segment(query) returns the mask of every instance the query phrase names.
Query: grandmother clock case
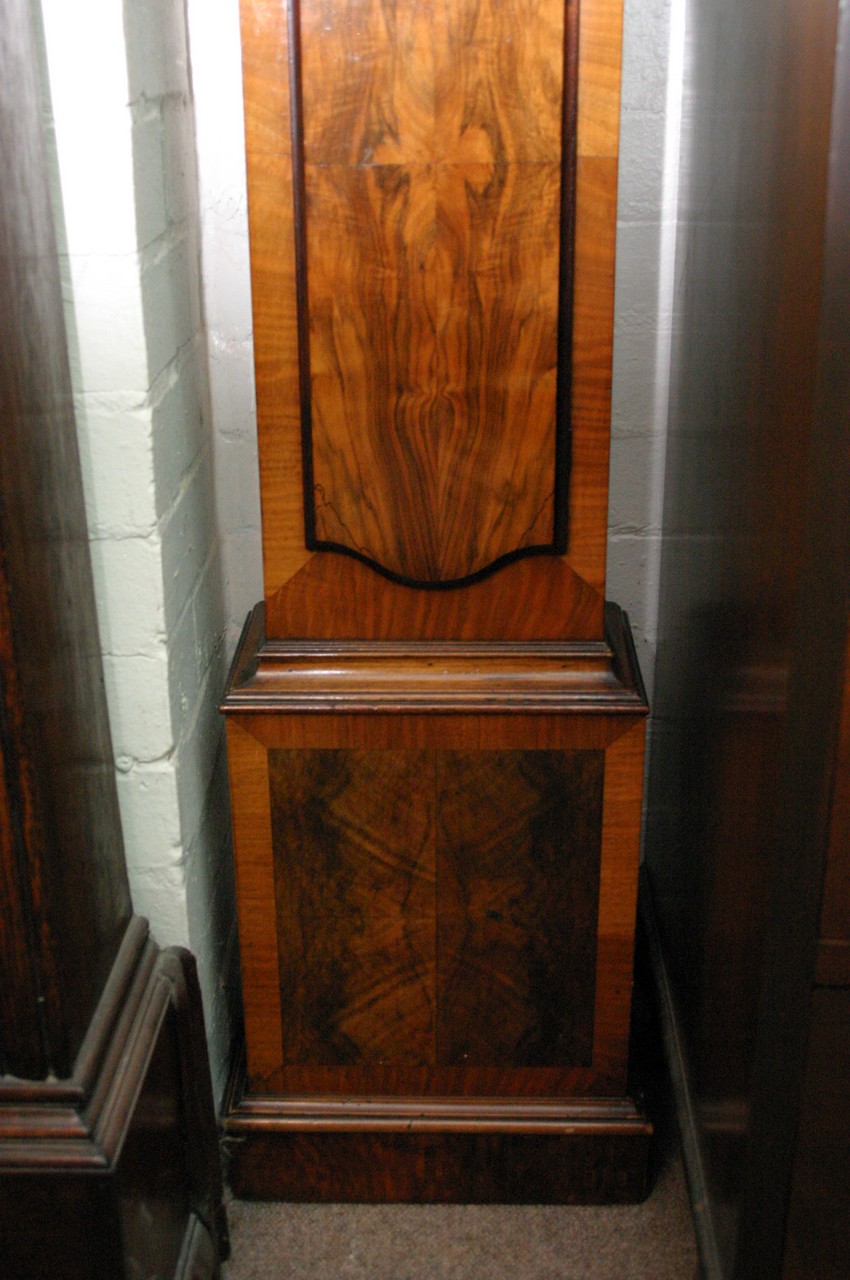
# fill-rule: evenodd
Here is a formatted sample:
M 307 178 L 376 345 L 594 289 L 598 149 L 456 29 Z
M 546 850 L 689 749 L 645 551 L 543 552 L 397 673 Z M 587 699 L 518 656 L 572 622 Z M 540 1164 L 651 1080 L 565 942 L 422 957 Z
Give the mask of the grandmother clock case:
M 646 703 L 623 614 L 604 600 L 621 14 L 620 0 L 290 0 L 241 0 L 266 599 L 247 622 L 226 695 L 246 1028 L 245 1066 L 229 1101 L 226 1129 L 236 1138 L 230 1175 L 237 1193 L 327 1200 L 631 1200 L 643 1195 L 649 1127 L 626 1088 Z

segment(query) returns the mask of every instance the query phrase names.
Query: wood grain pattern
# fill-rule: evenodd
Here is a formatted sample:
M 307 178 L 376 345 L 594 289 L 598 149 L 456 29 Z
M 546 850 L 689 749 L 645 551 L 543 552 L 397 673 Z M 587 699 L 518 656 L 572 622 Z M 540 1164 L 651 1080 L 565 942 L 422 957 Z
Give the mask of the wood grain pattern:
M 264 448 L 260 450 L 259 464 L 264 536 L 263 551 L 266 580 L 279 573 L 286 578 L 300 570 L 311 556 L 304 545 L 303 455 L 299 393 L 295 253 L 292 239 L 281 235 L 277 221 L 280 210 L 291 206 L 293 195 L 292 161 L 288 155 L 270 155 L 255 169 L 249 213 L 254 330 L 254 363 L 258 414 L 264 428 Z
M 595 941 L 602 793 L 602 752 L 275 751 L 269 754 L 285 1063 L 323 1067 L 371 1062 L 402 1065 L 405 1077 L 416 1066 L 590 1066 L 593 1031 Z
M 390 9 L 366 1 L 340 16 L 312 2 L 302 6 L 304 152 L 306 163 L 311 429 L 316 545 L 345 546 L 407 580 L 443 583 L 464 578 L 523 548 L 553 545 L 555 476 L 563 40 L 563 7 L 553 0 L 508 6 L 445 4 Z
M 245 113 L 246 147 L 249 157 L 291 155 L 290 81 L 289 76 L 289 38 L 286 6 L 278 0 L 244 0 L 240 5 L 240 28 L 242 60 L 243 93 Z M 257 176 L 262 170 L 255 168 L 252 175 Z
M 308 171 L 311 387 L 316 540 L 346 546 L 405 579 L 441 583 L 467 577 L 521 548 L 553 545 L 560 165 L 494 166 L 466 164 L 409 168 L 393 166 Z
M 402 164 L 440 160 L 535 162 L 560 159 L 560 140 L 564 13 L 561 0 L 520 0 L 510 5 L 478 0 L 428 0 L 415 4 L 378 5 L 374 0 L 360 0 L 342 12 L 327 0 L 302 0 L 301 16 L 306 163 L 327 165 Z
M 264 578 L 266 585 L 285 581 L 310 558 L 304 543 L 303 457 L 299 392 L 295 246 L 293 232 L 293 170 L 290 105 L 289 37 L 285 7 L 276 0 L 243 0 L 240 9 L 248 182 L 255 383 L 260 441 L 259 463 L 263 529 Z
M 253 1012 L 247 1022 L 252 1093 L 384 1096 L 571 1097 L 622 1092 L 626 1066 L 634 911 L 643 723 L 621 717 L 620 734 L 606 750 L 601 800 L 603 747 L 580 751 L 390 748 L 274 748 L 254 761 L 274 781 L 255 791 L 238 830 L 239 922 L 247 965 L 265 965 L 265 993 L 248 990 Z M 246 889 L 258 860 L 275 866 L 278 909 L 253 902 Z M 243 834 L 247 824 L 270 844 L 250 855 Z M 298 721 L 302 717 L 253 718 L 251 728 Z M 599 893 L 599 948 L 593 957 Z M 372 717 L 350 717 L 369 730 Z M 602 846 L 602 860 L 587 852 Z M 510 795 L 511 817 L 502 816 Z
M 576 231 L 574 266 L 572 375 L 572 456 L 569 483 L 569 560 L 577 575 L 604 594 L 607 539 L 607 506 L 612 367 L 617 184 L 617 157 L 590 157 L 579 155 L 577 165 Z
M 433 769 L 422 752 L 271 751 L 269 758 L 283 1029 L 283 1061 L 327 1065 L 363 1062 L 400 1062 L 411 1066 L 434 1061 L 434 995 L 435 981 L 434 798 Z
M 592 984 L 595 988 L 593 1055 L 589 1066 L 424 1065 L 373 1060 L 335 1065 L 284 1063 L 282 1051 L 275 1062 L 267 1056 L 265 1073 L 252 1072 L 249 1085 L 253 1094 L 385 1096 L 572 1097 L 616 1095 L 624 1090 L 632 965 L 629 936 L 634 924 L 634 891 L 638 847 L 643 731 L 642 716 L 441 716 L 353 715 L 344 717 L 265 714 L 229 717 L 229 725 L 256 739 L 261 753 L 255 764 L 267 773 L 266 751 L 284 750 L 287 755 L 335 755 L 343 745 L 355 754 L 392 756 L 409 752 L 424 760 L 435 750 L 450 759 L 454 752 L 532 753 L 543 757 L 554 751 L 605 753 L 599 920 L 600 938 Z M 258 912 L 243 890 L 255 875 L 251 863 L 269 865 L 273 859 L 270 795 L 267 786 L 253 789 L 253 798 L 241 810 L 241 831 L 266 832 L 257 842 L 270 841 L 263 854 L 250 852 L 238 830 L 236 843 L 240 893 L 240 936 L 246 965 L 253 966 L 266 957 L 271 981 L 276 968 L 278 926 L 267 910 Z M 260 1034 L 264 1054 L 280 1035 L 279 998 L 265 1000 L 245 987 L 252 1011 L 248 1034 Z
M 442 645 L 438 650 L 415 644 L 383 645 L 378 652 L 369 652 L 367 643 L 278 642 L 266 646 L 259 669 L 227 697 L 226 710 L 305 715 L 315 713 L 387 715 L 473 715 L 514 712 L 520 704 L 526 714 L 598 715 L 603 709 L 614 715 L 642 712 L 640 695 L 623 687 L 611 670 L 604 653 L 580 654 L 575 646 L 539 645 L 537 650 L 516 651 L 510 646 Z
M 459 716 L 461 725 L 469 717 L 497 713 L 581 717 L 561 722 L 577 731 L 584 717 L 644 715 L 648 706 L 634 655 L 617 606 L 606 605 L 606 638 L 602 640 L 455 640 L 438 642 L 417 640 L 264 639 L 264 605 L 258 605 L 250 616 L 233 662 L 222 709 L 230 714 L 287 712 L 305 716 L 329 711 L 344 723 L 352 711 L 386 718 L 387 713 L 407 717 L 421 713 Z
M 468 1132 L 438 1133 L 303 1131 L 269 1117 L 265 1127 L 241 1122 L 239 1114 L 228 1119 L 228 1130 L 236 1140 L 229 1178 L 235 1195 L 292 1201 L 456 1203 L 575 1204 L 630 1203 L 644 1199 L 647 1189 L 647 1162 L 652 1127 L 635 1111 L 627 1124 L 615 1112 L 609 1124 L 576 1125 L 563 1133 Z
M 580 0 L 580 51 L 577 132 L 577 150 L 580 157 L 598 157 L 617 158 L 619 143 L 621 61 L 623 0 Z
M 272 831 L 267 758 L 267 752 L 255 738 L 231 718 L 227 721 L 227 742 L 233 836 L 238 855 L 236 859 L 237 900 L 240 924 L 243 997 L 249 1081 L 260 1081 L 278 1068 L 283 1058 Z
M 377 18 L 371 8 L 362 68 L 347 67 L 351 93 L 340 106 L 343 126 L 335 130 L 320 100 L 329 82 L 329 49 L 304 40 L 305 123 L 313 119 L 311 143 L 323 150 L 326 164 L 345 165 L 400 162 L 402 143 L 417 165 L 427 166 L 429 129 L 440 134 L 442 151 L 464 164 L 488 164 L 498 148 L 512 163 L 552 164 L 557 157 L 545 153 L 544 140 L 554 138 L 550 74 L 541 68 L 556 46 L 549 18 L 537 17 L 549 33 L 530 51 L 519 31 L 532 30 L 521 11 L 470 10 L 461 22 L 446 18 L 446 7 L 418 6 L 423 16 L 418 28 L 413 10 Z M 569 503 L 569 561 L 580 577 L 604 594 L 608 419 L 610 408 L 610 310 L 613 293 L 612 253 L 616 195 L 621 0 L 582 0 L 579 10 L 579 57 L 578 148 L 581 159 L 576 178 L 576 288 L 587 299 L 573 317 L 573 344 L 579 359 L 588 345 L 600 353 L 592 377 L 579 370 L 573 395 L 573 454 Z M 291 339 L 296 323 L 295 289 L 279 254 L 252 268 L 256 334 L 271 355 L 272 378 L 257 378 L 263 510 L 265 591 L 268 603 L 310 556 L 305 552 L 297 395 L 291 389 L 298 370 Z M 252 258 L 256 236 L 265 236 L 269 245 L 293 243 L 293 206 L 284 199 L 263 200 L 269 165 L 290 164 L 288 54 L 281 7 L 273 0 L 242 0 L 249 194 L 252 217 Z M 446 73 L 440 81 L 439 110 L 422 98 L 422 65 L 434 47 L 453 39 L 464 47 L 460 73 L 455 73 L 457 50 L 444 50 Z M 380 23 L 392 20 L 396 49 L 392 55 L 379 45 Z M 357 106 L 355 87 L 368 83 L 374 90 Z M 321 26 L 325 9 L 315 4 L 311 21 Z M 278 340 L 272 312 L 285 312 Z M 602 244 L 604 262 L 594 263 L 593 245 Z M 498 23 L 516 24 L 508 40 Z M 332 524 L 335 513 L 326 505 L 325 518 Z M 320 153 L 307 148 L 308 165 Z M 568 15 L 576 10 L 578 0 L 569 0 Z M 312 101 L 309 85 L 318 74 Z M 316 505 L 327 504 L 327 489 Z M 514 56 L 516 66 L 500 65 Z M 603 315 L 594 314 L 601 298 Z
M 225 1133 L 235 1140 L 229 1180 L 235 1193 L 288 1199 L 473 1202 L 508 1200 L 561 1203 L 638 1199 L 645 1193 L 646 1163 L 651 1127 L 641 1110 L 629 1098 L 487 1096 L 477 1097 L 257 1097 L 245 1093 L 238 1062 L 225 1101 Z
M 371 1062 L 338 1066 L 283 1064 L 252 1088 L 252 1097 L 260 1099 L 276 1096 L 283 1098 L 343 1099 L 470 1099 L 516 1098 L 529 1103 L 535 1100 L 599 1098 L 604 1099 L 622 1096 L 621 1069 L 612 1075 L 609 1070 L 594 1067 L 552 1067 L 410 1066 Z
M 394 640 L 602 639 L 604 631 L 604 599 L 575 573 L 567 561 L 557 557 L 540 557 L 508 564 L 496 574 L 461 590 L 437 591 L 395 584 L 355 560 L 334 555 L 316 554 L 266 601 L 266 634 L 275 638 Z M 607 465 L 607 443 L 603 438 L 600 452 Z
M 643 715 L 625 716 L 523 714 L 517 711 L 508 713 L 409 715 L 390 713 L 328 715 L 324 713 L 291 715 L 278 713 L 232 714 L 227 719 L 267 749 L 278 747 L 374 749 L 433 749 L 604 750 L 630 727 L 643 722 Z
M 594 1064 L 625 1091 L 634 964 L 634 938 L 636 922 L 646 724 L 639 721 L 630 726 L 606 751 L 597 939 L 596 1007 L 594 1017 Z
M 535 1066 L 589 1065 L 592 1058 L 596 922 L 599 879 L 603 758 L 602 752 L 448 752 L 438 755 L 438 840 L 437 844 L 439 985 L 437 994 L 438 1058 L 444 1064 Z

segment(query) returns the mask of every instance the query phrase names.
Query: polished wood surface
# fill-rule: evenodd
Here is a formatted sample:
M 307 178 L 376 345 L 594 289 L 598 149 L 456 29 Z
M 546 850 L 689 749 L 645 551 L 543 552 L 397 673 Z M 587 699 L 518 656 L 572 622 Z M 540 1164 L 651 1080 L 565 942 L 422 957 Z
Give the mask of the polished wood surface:
M 592 1049 L 603 769 L 602 752 L 448 752 L 437 755 L 437 850 L 438 1061 L 451 1065 L 509 1065 L 519 1067 L 591 1064 Z
M 617 155 L 585 155 L 580 148 L 577 162 L 576 229 L 572 366 L 572 415 L 571 460 L 568 503 L 569 529 L 567 559 L 581 580 L 604 596 L 607 529 L 609 449 L 613 339 L 614 278 L 617 189 Z
M 276 1069 L 283 1060 L 282 1031 L 270 790 L 266 748 L 255 737 L 231 717 L 227 723 L 227 745 L 240 932 L 240 946 L 246 1043 L 251 1079 L 259 1078 Z
M 531 715 L 530 725 L 543 724 L 551 736 L 553 721 L 535 721 L 534 712 L 569 712 L 573 718 L 556 725 L 563 741 L 589 746 L 588 726 L 581 721 L 582 713 L 644 714 L 645 698 L 636 664 L 616 609 L 608 608 L 609 637 L 602 641 L 459 641 L 265 640 L 263 605 L 258 605 L 249 617 L 235 656 L 222 709 L 228 713 L 299 712 L 301 718 L 295 724 L 295 741 L 305 714 L 333 711 L 341 731 L 350 713 L 370 712 L 365 741 L 378 725 L 392 724 L 386 713 L 421 711 L 449 716 L 462 740 L 474 745 L 481 712 Z M 293 731 L 292 720 L 267 721 L 267 733 L 282 735 L 280 746 Z M 544 745 L 531 731 L 530 745 Z
M 375 166 L 436 165 L 440 168 L 470 162 L 491 165 L 561 161 L 565 5 L 559 0 L 519 0 L 507 7 L 488 0 L 435 0 L 383 10 L 371 0 L 361 0 L 342 14 L 318 0 L 301 0 L 302 92 L 307 165 Z
M 513 639 L 593 639 L 602 637 L 604 604 L 602 596 L 583 582 L 565 560 L 548 556 L 511 563 L 490 577 L 459 590 L 438 591 L 400 586 L 353 559 L 330 554 L 314 555 L 266 604 L 268 636 L 286 638 L 390 640 Z
M 241 0 L 240 9 L 247 166 L 255 379 L 257 399 L 265 593 L 268 598 L 312 557 L 306 549 L 298 344 L 295 247 L 293 228 L 293 174 L 290 105 L 290 54 L 286 7 L 277 0 Z
M 305 542 L 304 480 L 315 509 L 316 535 L 372 558 L 378 545 L 395 573 L 450 577 L 485 566 L 514 546 L 555 545 L 565 536 L 569 564 L 601 599 L 604 589 L 621 11 L 619 0 L 590 0 L 535 10 L 528 22 L 516 9 L 473 7 L 463 28 L 443 6 L 388 15 L 363 5 L 362 23 L 324 22 L 319 4 L 304 6 L 296 24 L 302 75 L 292 80 L 293 52 L 284 13 L 272 0 L 241 0 L 266 593 L 270 635 L 282 634 L 297 611 L 275 600 L 280 589 L 311 558 Z M 552 295 L 558 268 L 531 289 L 546 254 L 526 252 L 537 232 L 514 233 L 527 193 L 540 180 L 529 222 L 535 228 L 560 219 L 563 31 L 579 25 L 574 292 L 559 335 L 572 349 L 554 357 L 571 402 L 570 474 L 562 518 L 557 516 L 552 413 L 554 390 Z M 349 394 L 377 384 L 379 360 L 365 362 L 364 309 L 344 302 L 374 285 L 358 263 L 387 263 L 380 278 L 396 282 L 369 301 L 369 314 L 397 318 L 376 325 L 387 352 L 396 330 L 408 336 L 393 348 L 401 387 L 421 368 L 440 367 L 448 390 L 434 401 L 431 429 L 420 396 L 405 392 L 403 413 L 416 447 L 406 454 L 394 434 L 354 426 L 374 393 Z M 297 280 L 294 207 L 301 162 L 293 150 L 290 105 L 294 100 L 304 135 L 305 238 L 301 286 Z M 316 477 L 302 447 L 301 406 L 319 405 L 331 426 L 316 446 Z M 306 337 L 313 363 L 306 398 L 298 388 L 299 289 L 314 322 Z M 524 375 L 509 388 L 492 375 L 512 345 L 525 368 L 542 359 L 533 388 Z M 436 302 L 419 307 L 417 324 L 405 320 L 424 275 L 440 284 L 442 317 L 432 316 Z M 497 273 L 513 278 L 530 271 L 529 281 L 509 296 L 503 285 L 487 306 Z M 425 248 L 434 272 L 411 272 L 416 244 Z M 488 395 L 499 426 L 479 430 Z M 514 428 L 516 406 L 524 417 L 550 426 Z M 315 582 L 333 612 L 336 600 L 320 575 Z M 479 394 L 476 368 L 485 370 L 490 392 Z M 569 596 L 582 586 L 566 578 L 559 588 Z M 366 86 L 369 102 L 356 104 L 354 91 Z M 601 637 L 601 610 L 591 624 Z
M 285 1062 L 326 1066 L 360 1063 L 478 1067 L 590 1065 L 592 1051 L 603 753 L 292 750 L 269 754 Z
M 293 1201 L 386 1202 L 565 1204 L 629 1203 L 643 1199 L 647 1191 L 646 1159 L 651 1127 L 633 1105 L 620 1103 L 563 1103 L 549 1109 L 502 1105 L 464 1115 L 415 1099 L 410 1110 L 335 1121 L 333 1129 L 324 1117 L 311 1123 L 311 1116 L 284 1116 L 276 1102 L 246 1099 L 229 1111 L 228 1129 L 236 1140 L 230 1178 L 236 1194 L 267 1196 Z
M 227 1131 L 238 1140 L 230 1178 L 244 1193 L 303 1199 L 634 1199 L 643 1195 L 648 1127 L 630 1103 L 625 1112 L 646 703 L 624 619 L 611 607 L 606 642 L 265 640 L 261 608 L 247 625 L 226 696 L 245 1005 L 247 1073 L 227 1107 Z M 484 1172 L 489 1160 L 529 1171 L 524 1193 L 506 1167 L 504 1184 Z M 601 1110 L 589 1129 L 569 1110 L 594 1098 Z M 557 1111 L 536 1116 L 546 1098 Z
M 466 578 L 524 547 L 554 545 L 560 252 L 571 257 L 571 243 L 561 243 L 561 177 L 564 105 L 564 6 L 557 0 L 507 6 L 437 2 L 389 11 L 368 0 L 330 21 L 326 7 L 308 0 L 300 5 L 300 30 L 310 367 L 309 407 L 316 542 L 345 546 L 407 580 L 441 582 Z
M 423 751 L 275 750 L 269 756 L 281 994 L 283 1062 L 329 1066 L 365 1062 L 416 1065 L 435 1062 L 435 806 L 433 769 Z
M 521 687 L 500 711 L 423 714 L 373 709 L 343 714 L 331 692 L 322 711 L 282 714 L 271 697 L 255 690 L 240 703 L 235 687 L 226 702 L 243 955 L 249 1083 L 256 1094 L 478 1094 L 615 1093 L 625 1087 L 642 780 L 645 705 L 625 648 L 621 655 L 621 705 L 610 702 L 604 685 L 575 690 L 557 714 L 530 713 Z M 373 1057 L 368 1070 L 333 1058 L 298 1066 L 287 1052 L 285 1028 L 289 1016 L 297 1028 L 299 1007 L 320 1020 L 332 994 L 331 1042 L 350 1003 L 358 1019 L 372 997 L 399 1001 L 403 1019 L 412 992 L 433 991 L 432 944 L 422 939 L 417 895 L 407 900 L 409 886 L 432 893 L 441 866 L 447 895 L 445 945 L 481 953 L 471 969 L 490 966 L 530 1009 L 552 982 L 565 996 L 559 1032 L 578 1057 L 545 1066 L 540 1045 L 511 1071 L 499 1062 L 435 1067 L 432 1049 L 421 1070 L 410 1061 L 393 1068 Z M 548 978 L 536 985 L 522 936 L 531 944 L 531 918 L 486 902 L 461 932 L 459 910 L 468 895 L 454 848 L 467 848 L 462 866 L 481 866 L 480 886 L 491 880 L 496 899 L 525 871 L 546 958 L 537 957 Z M 326 945 L 335 949 L 339 979 L 309 1002 L 285 976 L 286 1001 L 280 999 L 281 974 L 324 953 Z M 572 871 L 555 876 L 545 911 L 534 859 L 544 856 L 555 828 Z M 384 878 L 387 901 L 366 915 L 363 905 L 375 876 Z M 386 972 L 383 986 L 375 959 L 383 950 L 399 959 L 399 973 Z M 232 682 L 251 681 L 254 662 L 238 654 Z M 601 796 L 577 781 L 595 768 L 604 769 Z M 436 993 L 460 999 L 460 968 Z M 287 939 L 306 931 L 314 941 L 286 956 Z M 592 1052 L 582 1067 L 581 1025 L 592 1028 Z M 620 653 L 624 644 L 615 610 L 610 645 Z M 399 834 L 401 821 L 412 823 L 418 839 L 405 843 Z M 516 1052 L 529 1029 L 517 1013 Z M 327 857 L 339 868 L 338 879 L 320 873 Z M 422 1002 L 415 1043 L 426 1043 Z M 320 669 L 341 657 L 330 653 L 313 657 Z M 585 974 L 567 993 L 570 966 Z M 497 814 L 512 834 L 501 846 Z M 247 631 L 247 646 L 261 644 L 261 631 Z M 439 815 L 442 790 L 446 796 L 448 829 Z M 412 795 L 410 813 L 403 819 L 403 792 Z M 315 972 L 326 983 L 330 968 L 317 962 Z M 572 924 L 569 894 L 581 905 Z M 324 916 L 331 938 L 323 938 L 317 924 Z M 549 906 L 561 922 L 547 925 Z M 358 971 L 371 995 L 358 990 Z M 315 1045 L 316 1023 L 304 1041 Z M 413 849 L 418 870 L 411 881 Z
M 345 171 L 318 169 L 308 177 L 312 239 L 322 249 L 310 255 L 312 434 L 316 541 L 350 549 L 408 581 L 447 582 L 464 579 L 523 549 L 554 546 L 559 165 L 458 165 L 447 163 L 412 175 L 385 166 Z M 511 227 L 523 228 L 518 244 L 507 238 Z
M 604 598 L 622 6 L 619 0 L 425 0 L 425 5 L 331 7 L 318 1 L 241 0 L 266 603 L 248 622 L 226 692 L 246 1022 L 246 1071 L 228 1106 L 227 1130 L 237 1139 L 232 1178 L 247 1193 L 300 1198 L 618 1200 L 643 1194 L 648 1125 L 625 1097 L 646 703 L 625 624 Z
M 149 937 L 144 922 L 135 919 L 129 928 L 93 1022 L 90 1038 L 97 1041 L 97 1052 L 81 1054 L 72 1077 L 64 1081 L 0 1080 L 0 1241 L 5 1269 L 18 1280 L 41 1280 L 46 1274 L 61 1280 L 130 1280 L 142 1274 L 187 1280 L 182 1265 L 189 1245 L 195 1255 L 197 1280 L 214 1280 L 228 1248 L 214 1108 L 196 970 L 192 956 L 176 949 L 161 952 Z

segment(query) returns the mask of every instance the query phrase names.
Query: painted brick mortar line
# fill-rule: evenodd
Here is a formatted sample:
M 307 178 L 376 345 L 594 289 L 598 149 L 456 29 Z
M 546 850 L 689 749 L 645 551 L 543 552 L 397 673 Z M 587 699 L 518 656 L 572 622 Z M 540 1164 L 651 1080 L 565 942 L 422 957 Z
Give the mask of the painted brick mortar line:
M 214 673 L 212 669 L 213 664 L 209 663 L 204 672 L 191 716 L 187 716 L 181 733 L 175 745 L 174 754 L 178 761 L 177 766 L 179 771 L 179 749 L 181 745 L 185 745 L 197 736 L 197 730 L 201 716 L 211 699 L 207 696 Z M 222 721 L 217 732 L 223 734 L 224 726 Z M 221 648 L 217 645 L 216 652 Z

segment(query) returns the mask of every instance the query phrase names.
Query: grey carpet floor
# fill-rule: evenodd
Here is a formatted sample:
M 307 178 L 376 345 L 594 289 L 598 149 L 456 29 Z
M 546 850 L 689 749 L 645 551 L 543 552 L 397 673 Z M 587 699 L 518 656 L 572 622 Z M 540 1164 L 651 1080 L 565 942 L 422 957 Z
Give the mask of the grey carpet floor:
M 295 1205 L 230 1201 L 232 1257 L 223 1272 L 223 1280 L 530 1280 L 698 1280 L 698 1261 L 682 1165 L 675 1143 L 669 1135 L 663 1141 L 652 1193 L 642 1205 L 621 1207 L 501 1206 L 401 1206 Z

